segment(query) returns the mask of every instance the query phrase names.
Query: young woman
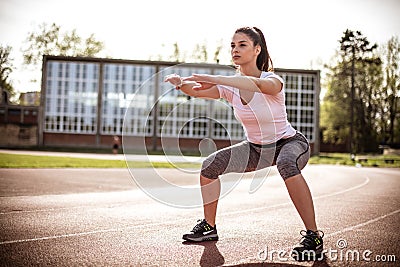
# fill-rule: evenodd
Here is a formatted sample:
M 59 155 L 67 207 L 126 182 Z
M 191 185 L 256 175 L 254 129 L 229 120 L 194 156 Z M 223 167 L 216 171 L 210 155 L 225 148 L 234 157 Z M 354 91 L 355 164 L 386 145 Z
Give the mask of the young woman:
M 232 105 L 236 117 L 242 124 L 246 134 L 247 140 L 229 147 L 217 151 L 209 156 L 203 163 L 200 176 L 200 180 L 205 218 L 196 225 L 190 233 L 183 236 L 184 240 L 198 242 L 209 240 L 218 240 L 217 230 L 215 225 L 217 205 L 220 192 L 220 186 L 219 175 L 232 172 L 238 173 L 259 170 L 276 164 L 278 170 L 284 181 L 290 196 L 307 230 L 300 231 L 303 237 L 299 245 L 293 249 L 292 255 L 302 259 L 321 254 L 323 248 L 322 241 L 323 233 L 317 229 L 312 197 L 307 184 L 301 173 L 310 156 L 309 144 L 306 138 L 292 127 L 287 118 L 284 93 L 284 82 L 282 78 L 274 73 L 271 59 L 269 55 L 263 34 L 257 27 L 244 27 L 236 30 L 233 36 L 231 44 L 231 54 L 233 62 L 238 68 L 238 74 L 234 76 L 221 76 L 193 74 L 192 76 L 183 78 L 175 74 L 167 76 L 165 80 L 186 94 L 195 97 L 214 99 L 224 98 Z

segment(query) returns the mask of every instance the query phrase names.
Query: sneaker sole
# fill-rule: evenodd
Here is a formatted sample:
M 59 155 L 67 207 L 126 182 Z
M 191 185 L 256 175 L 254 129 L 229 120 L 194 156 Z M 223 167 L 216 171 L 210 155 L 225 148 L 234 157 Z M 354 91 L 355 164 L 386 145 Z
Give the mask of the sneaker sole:
M 195 238 L 183 237 L 184 240 L 189 241 L 195 242 L 212 241 L 218 241 L 218 239 L 219 239 L 217 234 L 213 234 L 215 235 L 210 235 L 202 237 Z

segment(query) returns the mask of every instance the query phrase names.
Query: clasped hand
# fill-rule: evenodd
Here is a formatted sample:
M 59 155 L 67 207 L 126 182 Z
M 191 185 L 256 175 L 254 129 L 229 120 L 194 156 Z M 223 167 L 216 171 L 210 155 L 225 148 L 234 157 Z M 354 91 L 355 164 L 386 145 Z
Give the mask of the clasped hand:
M 192 76 L 186 77 L 180 77 L 180 76 L 176 74 L 167 75 L 164 81 L 169 82 L 173 85 L 179 90 L 182 85 L 189 84 L 193 84 L 192 89 L 197 90 L 209 89 L 217 84 L 216 81 L 216 76 L 212 75 L 204 74 L 192 74 Z M 190 83 L 193 82 L 195 83 Z

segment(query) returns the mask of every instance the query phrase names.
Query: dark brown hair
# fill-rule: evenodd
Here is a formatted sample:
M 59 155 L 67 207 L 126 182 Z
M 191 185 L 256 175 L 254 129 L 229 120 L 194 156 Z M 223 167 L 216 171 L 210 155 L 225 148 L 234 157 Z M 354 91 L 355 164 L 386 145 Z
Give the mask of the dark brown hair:
M 264 36 L 261 30 L 256 27 L 243 27 L 236 30 L 235 33 L 243 33 L 247 35 L 253 42 L 254 46 L 259 45 L 260 45 L 261 49 L 261 51 L 257 58 L 257 59 L 256 63 L 259 70 L 264 71 L 273 71 L 273 64 L 269 54 Z

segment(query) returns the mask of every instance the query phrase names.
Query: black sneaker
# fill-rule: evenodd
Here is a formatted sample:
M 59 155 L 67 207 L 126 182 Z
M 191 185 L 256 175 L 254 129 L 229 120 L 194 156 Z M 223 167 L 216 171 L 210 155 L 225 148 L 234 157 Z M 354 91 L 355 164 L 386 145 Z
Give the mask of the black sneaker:
M 309 261 L 322 260 L 323 256 L 323 239 L 324 234 L 321 230 L 316 232 L 309 230 L 303 230 L 299 233 L 303 236 L 298 246 L 294 247 L 292 251 L 292 256 L 295 260 L 300 261 Z
M 213 226 L 209 225 L 205 219 L 201 220 L 198 220 L 198 224 L 194 227 L 190 234 L 185 234 L 183 235 L 183 239 L 187 241 L 197 242 L 208 241 L 214 241 L 218 240 L 218 238 L 216 226 L 212 227 Z

